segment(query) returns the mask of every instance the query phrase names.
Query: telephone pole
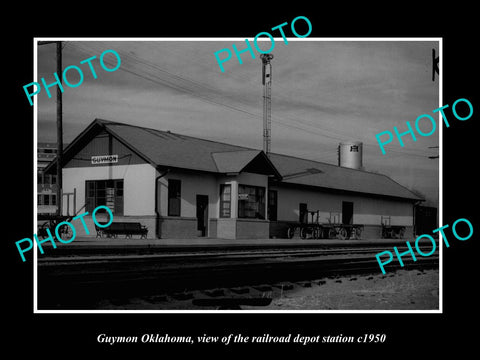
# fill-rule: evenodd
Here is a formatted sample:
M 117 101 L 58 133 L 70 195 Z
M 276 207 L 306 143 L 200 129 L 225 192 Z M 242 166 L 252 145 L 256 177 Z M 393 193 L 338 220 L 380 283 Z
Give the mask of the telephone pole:
M 56 158 L 57 164 L 56 168 L 57 182 L 56 196 L 57 200 L 57 215 L 60 216 L 62 215 L 62 169 L 63 147 L 63 134 L 62 103 L 62 92 L 59 86 L 57 86 L 56 99 L 57 99 L 56 114 L 57 136 L 57 154 Z M 55 43 L 56 45 L 56 72 L 60 81 L 60 85 L 62 82 L 62 41 L 38 41 L 38 45 L 43 45 Z

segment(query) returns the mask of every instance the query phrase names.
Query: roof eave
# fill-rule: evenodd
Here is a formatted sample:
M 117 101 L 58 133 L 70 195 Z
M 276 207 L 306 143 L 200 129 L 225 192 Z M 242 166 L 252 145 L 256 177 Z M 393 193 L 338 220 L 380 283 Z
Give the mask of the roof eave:
M 365 195 L 378 197 L 382 198 L 386 198 L 406 201 L 407 200 L 413 202 L 421 201 L 425 201 L 425 199 L 415 196 L 410 197 L 386 194 L 374 193 L 343 189 L 330 188 L 314 185 L 303 184 L 291 182 L 281 181 L 275 181 L 273 185 L 289 187 L 302 188 L 316 190 L 321 190 L 326 192 L 335 193 L 344 193 L 360 195 L 365 196 Z

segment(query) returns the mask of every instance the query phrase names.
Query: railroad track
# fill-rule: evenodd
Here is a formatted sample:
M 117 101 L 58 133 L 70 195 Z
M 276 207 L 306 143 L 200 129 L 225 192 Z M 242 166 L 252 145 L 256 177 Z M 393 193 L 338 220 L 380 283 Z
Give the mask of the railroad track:
M 124 298 L 154 294 L 165 295 L 187 293 L 191 291 L 272 284 L 284 281 L 295 282 L 335 275 L 374 273 L 380 273 L 375 254 L 385 249 L 376 247 L 358 248 L 322 249 L 273 249 L 251 252 L 241 251 L 213 252 L 206 254 L 188 253 L 101 257 L 87 257 L 68 260 L 60 258 L 38 260 L 38 290 L 39 308 L 90 308 L 99 299 L 112 297 Z M 435 267 L 438 262 L 438 257 L 419 258 L 416 262 L 404 260 L 407 268 L 420 268 Z M 395 265 L 389 266 L 387 271 L 394 271 Z
M 207 245 L 203 244 L 179 245 L 145 244 L 138 244 L 133 241 L 125 244 L 103 242 L 98 244 L 95 243 L 83 245 L 76 245 L 73 243 L 67 246 L 58 246 L 55 250 L 48 242 L 42 245 L 46 254 L 38 258 L 41 259 L 45 258 L 80 257 L 103 256 L 147 255 L 164 254 L 182 254 L 191 255 L 242 252 L 252 253 L 257 252 L 262 253 L 266 251 L 284 251 L 291 250 L 298 251 L 305 250 L 307 251 L 325 249 L 349 250 L 357 248 L 391 248 L 398 245 L 403 246 L 404 242 L 386 240 L 380 244 L 357 241 L 348 241 L 344 244 L 323 242 L 325 243 L 308 242 L 284 244 L 281 245 L 268 243 L 258 244 L 254 243 L 250 244 L 245 243 L 241 244 L 211 244 Z
M 344 255 L 371 254 L 375 254 L 385 250 L 385 247 L 351 248 L 342 247 L 338 248 L 292 249 L 277 249 L 259 250 L 261 249 L 251 250 L 208 251 L 200 252 L 181 252 L 145 254 L 117 255 L 111 255 L 107 256 L 103 255 L 77 256 L 38 258 L 38 264 L 43 265 L 55 264 L 72 265 L 79 263 L 91 264 L 97 262 L 134 261 L 137 259 L 143 261 L 175 261 L 175 262 L 192 260 L 197 261 L 209 261 L 213 259 L 250 259 L 272 257 L 302 257 L 321 256 Z

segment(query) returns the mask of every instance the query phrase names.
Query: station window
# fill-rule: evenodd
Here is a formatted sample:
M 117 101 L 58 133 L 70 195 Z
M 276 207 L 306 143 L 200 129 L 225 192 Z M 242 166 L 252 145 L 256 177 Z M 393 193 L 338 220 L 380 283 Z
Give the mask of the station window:
M 51 183 L 51 176 L 53 175 L 48 174 L 44 174 L 43 181 L 44 184 L 46 185 L 50 185 Z
M 39 172 L 37 178 L 37 182 L 38 184 L 49 185 L 53 185 L 57 183 L 57 177 L 56 175 L 46 174 Z
M 56 205 L 56 194 L 37 194 L 37 205 Z
M 238 218 L 248 218 L 265 219 L 265 188 L 263 187 L 243 185 L 239 185 L 238 196 Z
M 106 206 L 111 210 L 113 214 L 119 215 L 123 215 L 124 200 L 123 197 L 123 180 L 98 180 L 90 181 L 86 180 L 86 211 L 92 213 L 95 208 L 99 206 Z
M 181 207 L 180 209 L 181 201 L 181 180 L 168 179 L 168 216 L 180 216 L 181 212 Z
M 220 187 L 220 217 L 223 218 L 230 218 L 231 216 L 231 185 L 229 184 L 221 184 Z

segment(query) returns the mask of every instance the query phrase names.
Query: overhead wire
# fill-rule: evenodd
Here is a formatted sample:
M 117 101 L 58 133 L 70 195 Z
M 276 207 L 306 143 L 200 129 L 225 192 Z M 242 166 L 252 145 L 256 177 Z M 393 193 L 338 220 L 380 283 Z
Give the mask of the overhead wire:
M 256 119 L 257 119 L 259 115 L 247 110 L 213 99 L 212 98 L 194 91 L 193 89 L 187 87 L 188 85 L 177 83 L 171 79 L 167 79 L 163 78 L 156 74 L 149 73 L 144 70 L 135 69 L 130 69 L 123 66 L 118 69 L 139 77 L 156 84 L 166 86 L 183 93 L 186 93 L 203 101 L 207 102 L 211 104 L 219 105 L 233 110 L 241 112 Z M 125 62 L 125 55 L 123 53 L 122 62 Z M 182 77 L 177 76 L 178 80 Z
M 162 68 L 157 64 L 148 61 L 135 55 L 120 50 L 116 50 L 121 54 L 122 62 L 130 65 L 128 67 L 123 66 L 118 69 L 159 85 L 166 86 L 182 93 L 186 93 L 199 100 L 211 104 L 221 106 L 230 110 L 236 111 L 246 115 L 256 120 L 262 119 L 263 114 L 250 109 L 242 108 L 239 104 L 249 107 L 253 106 L 240 99 L 236 98 L 234 104 L 223 96 L 224 92 L 220 89 L 205 84 L 197 80 L 193 80 L 171 72 Z M 272 114 L 272 121 L 286 127 L 331 139 L 341 141 L 345 139 L 346 135 L 338 130 L 330 130 L 317 124 L 313 124 L 297 119 L 276 114 Z M 407 156 L 414 156 L 424 158 L 434 154 L 417 153 L 417 149 L 408 149 L 396 150 L 389 147 L 388 151 Z M 80 51 L 91 54 L 93 48 L 96 52 L 99 47 L 91 46 L 90 42 L 86 47 L 85 43 L 69 42 Z M 373 144 L 363 140 L 365 146 L 373 146 L 378 147 L 378 144 Z M 282 98 L 282 95 L 278 94 L 276 95 Z

